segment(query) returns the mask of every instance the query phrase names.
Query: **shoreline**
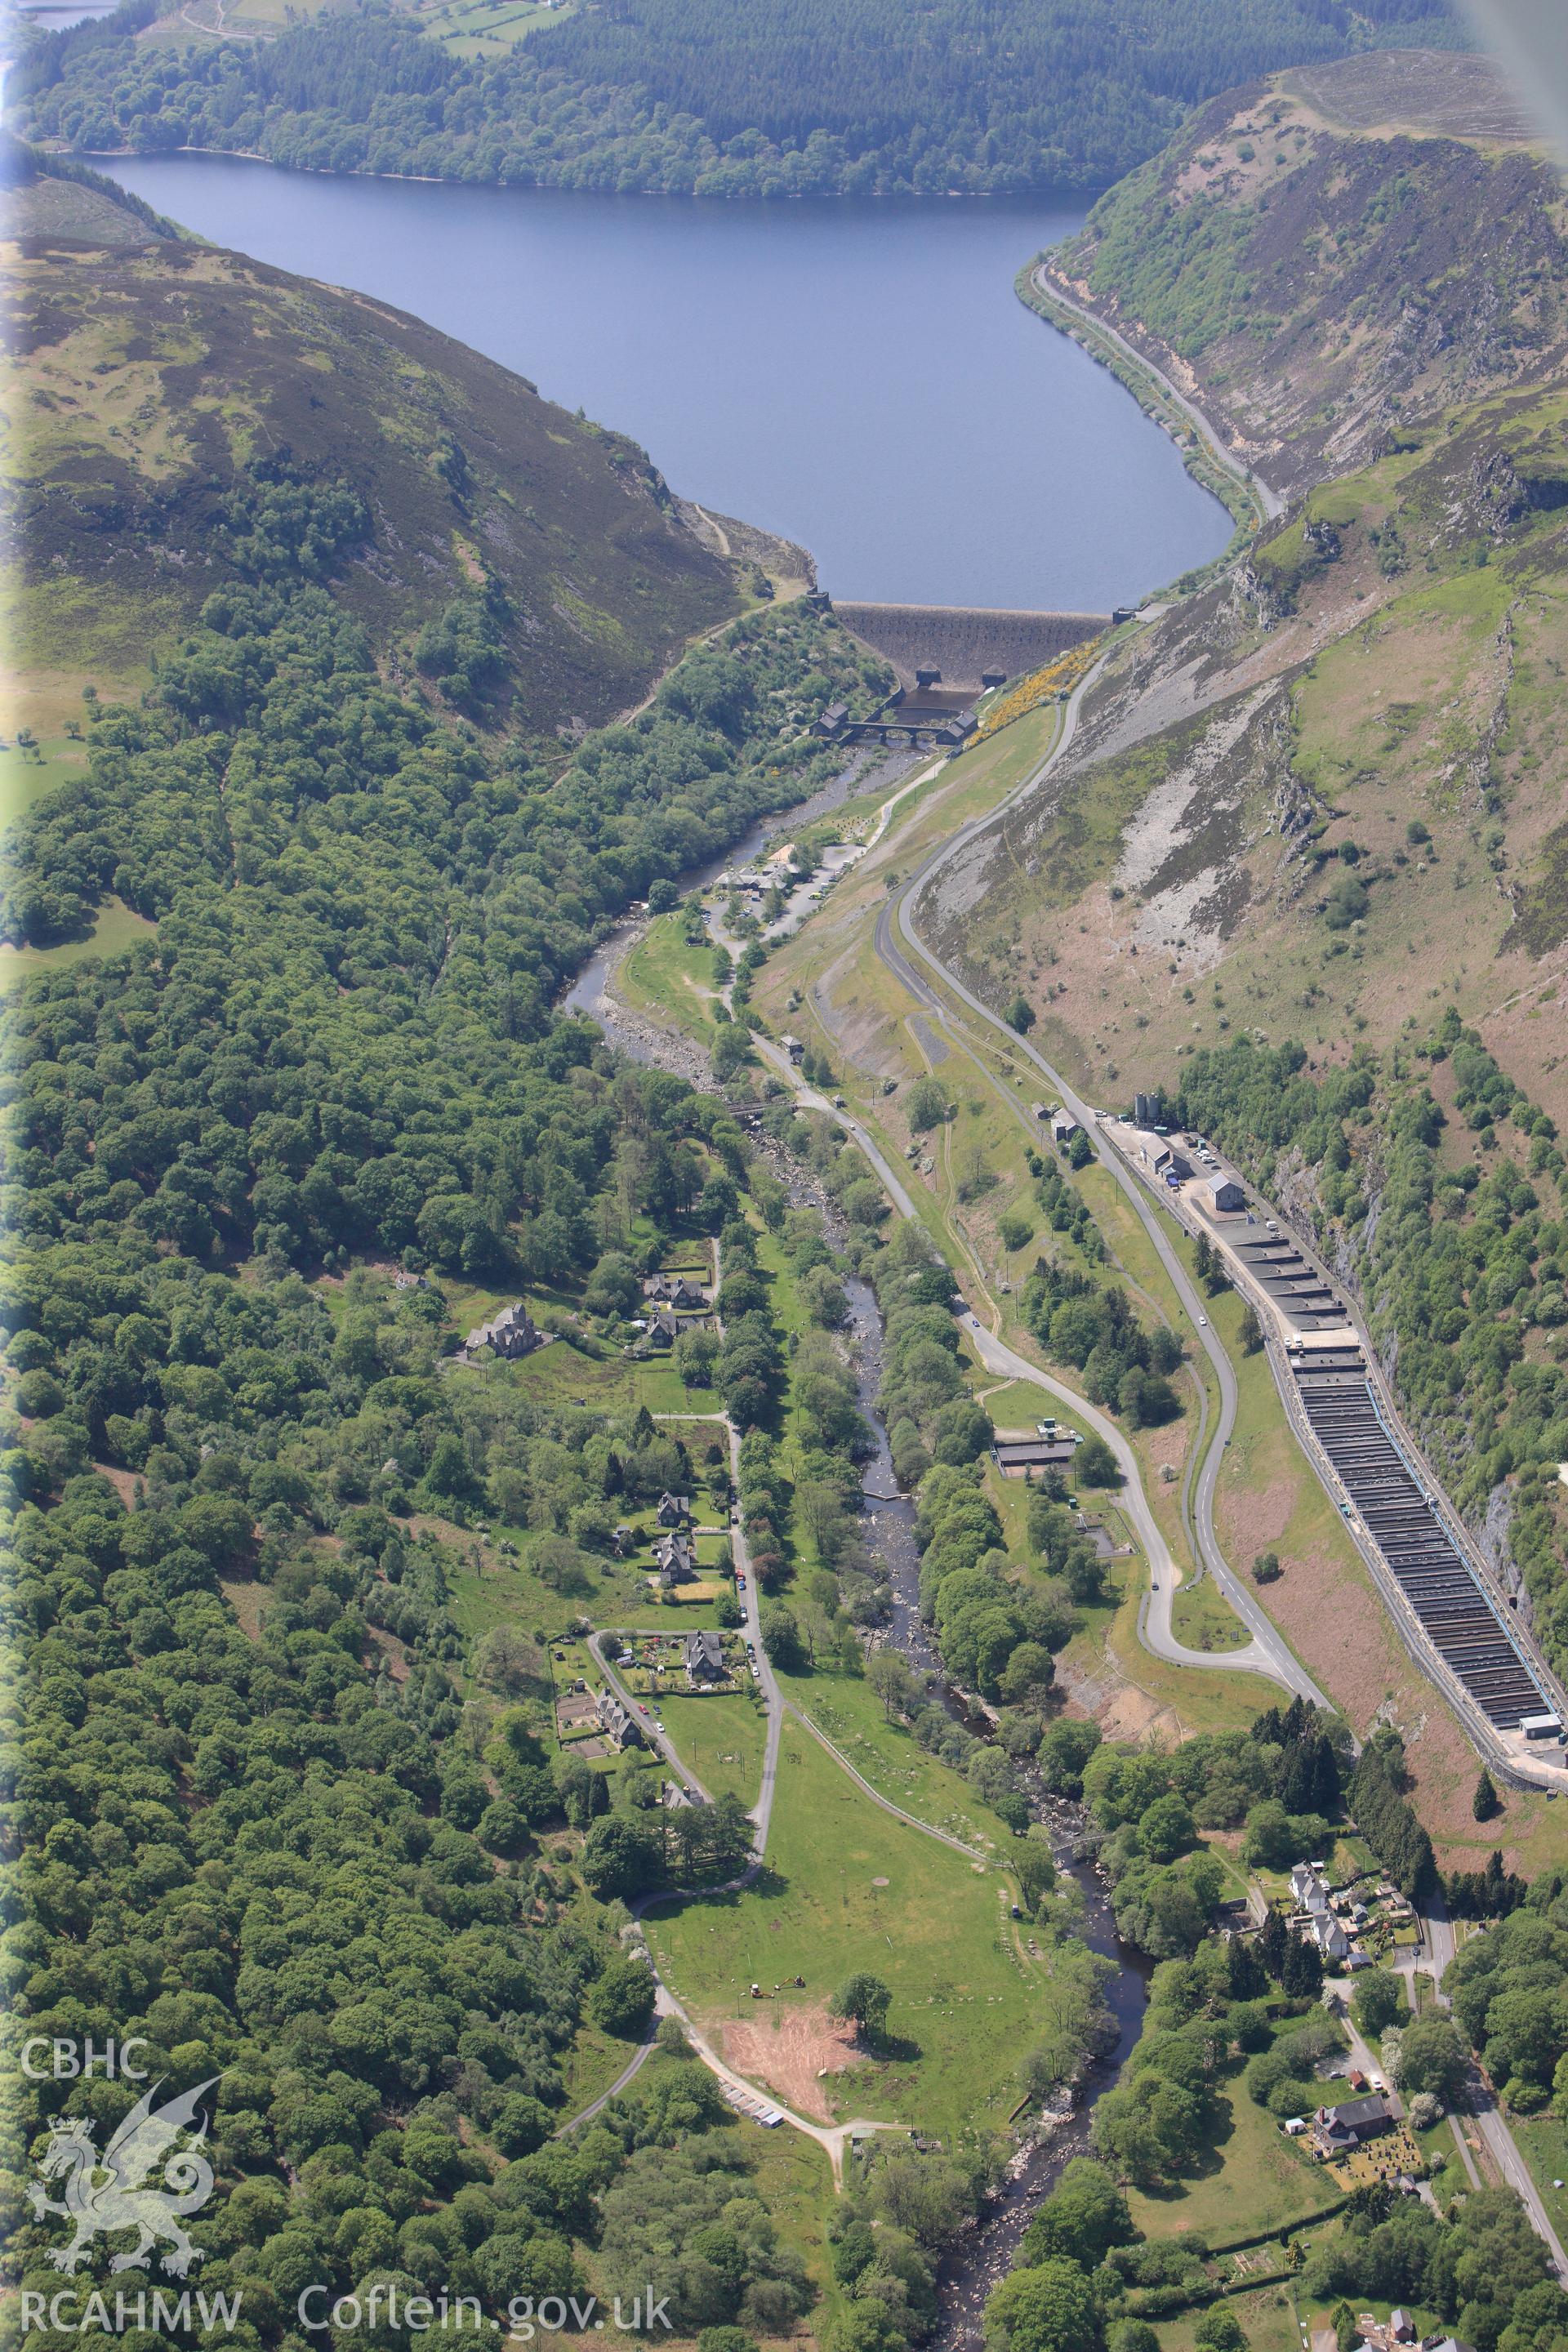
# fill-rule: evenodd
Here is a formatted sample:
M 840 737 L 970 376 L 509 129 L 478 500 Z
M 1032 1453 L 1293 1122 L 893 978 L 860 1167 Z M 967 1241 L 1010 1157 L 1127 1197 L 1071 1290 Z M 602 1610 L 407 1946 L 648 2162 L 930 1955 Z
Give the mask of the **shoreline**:
M 285 161 L 254 150 L 199 145 L 151 149 L 124 146 L 86 150 L 57 141 L 36 141 L 38 152 L 94 164 L 114 161 L 161 162 L 185 155 L 253 162 L 277 171 L 334 180 L 368 180 L 406 184 L 500 188 L 541 193 L 719 205 L 768 205 L 809 203 L 877 203 L 931 209 L 955 203 L 1013 205 L 1055 203 L 1079 207 L 1094 203 L 1113 183 L 1046 184 L 1037 187 L 992 191 L 944 190 L 935 194 L 915 190 L 826 189 L 781 194 L 704 192 L 690 189 L 577 185 L 565 180 L 499 176 L 475 179 L 459 173 L 416 173 L 354 167 L 344 169 Z M 214 33 L 208 37 L 222 43 L 228 37 Z
M 1015 293 L 1027 310 L 1070 340 L 1121 383 L 1145 414 L 1175 445 L 1188 475 L 1226 509 L 1236 527 L 1226 547 L 1206 563 L 1169 584 L 1175 593 L 1189 593 L 1228 570 L 1268 525 L 1281 518 L 1289 503 L 1231 449 L 1216 425 L 1198 404 L 1173 383 L 1162 367 L 1109 323 L 1052 283 L 1049 252 L 1037 255 L 1016 274 Z

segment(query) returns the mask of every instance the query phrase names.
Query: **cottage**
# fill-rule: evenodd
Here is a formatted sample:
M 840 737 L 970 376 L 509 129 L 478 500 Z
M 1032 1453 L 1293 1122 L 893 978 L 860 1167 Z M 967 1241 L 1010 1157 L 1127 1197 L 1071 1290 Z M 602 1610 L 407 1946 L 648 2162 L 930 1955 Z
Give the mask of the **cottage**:
M 471 1330 L 464 1342 L 464 1353 L 471 1357 L 487 1346 L 504 1360 L 514 1360 L 526 1355 L 542 1345 L 542 1336 L 532 1322 L 525 1304 L 519 1301 L 500 1310 L 492 1320 Z
M 1314 1913 L 1310 1918 L 1308 1931 L 1324 1959 L 1338 1962 L 1343 1961 L 1349 1955 L 1351 1948 L 1350 1938 L 1342 1924 L 1331 1913 Z
M 670 1350 L 683 1328 L 679 1318 L 669 1308 L 660 1308 L 648 1321 L 643 1345 L 647 1350 L 662 1353 Z
M 1301 1861 L 1293 1865 L 1290 1874 L 1291 1892 L 1298 1908 L 1314 1914 L 1329 1910 L 1331 1898 L 1327 1875 L 1321 1864 Z
M 1246 1204 L 1246 1197 L 1242 1188 L 1234 1179 L 1222 1175 L 1216 1175 L 1207 1180 L 1206 1188 L 1212 1210 L 1216 1213 L 1230 1213 L 1242 1211 Z
M 659 1497 L 655 1507 L 655 1517 L 658 1525 L 667 1528 L 683 1527 L 689 1524 L 691 1517 L 690 1497 L 666 1490 Z
M 802 1060 L 805 1051 L 805 1042 L 788 1032 L 782 1035 L 780 1042 L 783 1048 L 793 1063 L 798 1063 Z
M 1391 2341 L 1403 2344 L 1415 2342 L 1416 2334 L 1415 2327 L 1407 2312 L 1399 2306 L 1394 2306 L 1391 2311 L 1387 2332 Z
M 715 1630 L 692 1633 L 687 1638 L 684 1650 L 684 1663 L 689 1682 L 694 1686 L 728 1679 L 721 1636 Z
M 668 1587 L 694 1580 L 696 1573 L 696 1559 L 694 1547 L 689 1537 L 680 1532 L 675 1532 L 659 1538 L 655 1546 L 655 1561 L 661 1585 Z
M 617 1748 L 641 1748 L 644 1744 L 641 1727 L 630 1712 L 614 1694 L 606 1690 L 597 1695 L 595 1711 L 601 1727 Z
M 1051 1115 L 1050 1129 L 1053 1142 L 1058 1145 L 1067 1145 L 1080 1132 L 1079 1124 L 1074 1117 L 1064 1108 L 1059 1108 Z

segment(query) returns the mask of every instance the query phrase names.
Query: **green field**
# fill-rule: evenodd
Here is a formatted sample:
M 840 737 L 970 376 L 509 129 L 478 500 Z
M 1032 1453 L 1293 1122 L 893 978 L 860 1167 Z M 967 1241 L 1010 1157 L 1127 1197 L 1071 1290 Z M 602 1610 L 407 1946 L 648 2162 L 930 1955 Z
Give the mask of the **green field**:
M 1243 2327 L 1251 2352 L 1302 2352 L 1289 2288 L 1278 2286 L 1225 2299 L 1224 2309 L 1234 2314 Z M 1204 2308 L 1196 2308 L 1160 2322 L 1158 2331 L 1162 2352 L 1194 2352 L 1196 2326 L 1204 2315 Z M 1365 2308 L 1364 2299 L 1358 2299 L 1358 2308 Z
M 451 1574 L 451 1608 L 461 1631 L 472 1639 L 504 1622 L 554 1639 L 580 1616 L 599 1626 L 685 1633 L 718 1622 L 711 1602 L 679 1603 L 659 1600 L 647 1582 L 652 1569 L 644 1545 L 631 1559 L 595 1561 L 589 1592 L 563 1594 L 545 1583 L 521 1557 L 514 1559 L 498 1550 L 492 1538 L 459 1528 L 445 1538 L 458 1551 L 463 1564 Z M 707 1564 L 721 1540 L 716 1529 L 697 1528 L 700 1569 Z M 525 1546 L 529 1531 L 498 1525 L 493 1537 Z M 471 1554 L 480 1552 L 480 1565 L 474 1566 Z
M 711 1007 L 715 993 L 711 947 L 689 947 L 685 940 L 686 916 L 679 910 L 654 919 L 626 955 L 616 972 L 615 986 L 628 1004 L 667 1020 L 710 1045 L 714 1033 Z
M 1031 1969 L 1014 1953 L 1005 1911 L 1015 1891 L 1004 1874 L 979 1866 L 875 1809 L 804 1728 L 786 1720 L 766 1867 L 755 1885 L 733 1895 L 689 1901 L 652 1914 L 647 1924 L 662 1974 L 705 2026 L 730 2017 L 756 2019 L 745 1988 L 805 1976 L 805 1990 L 779 1999 L 816 2007 L 851 1971 L 867 1968 L 883 1978 L 893 1991 L 888 2058 L 857 2066 L 825 2085 L 836 2113 L 907 2123 L 949 2137 L 966 2126 L 1000 2127 L 1013 2104 L 1017 2066 L 1031 2041 Z
M 868 1783 L 889 1801 L 918 1818 L 971 1843 L 1005 1848 L 1010 1834 L 958 1773 L 922 1748 L 903 1722 L 889 1723 L 875 1694 L 862 1678 L 818 1669 L 807 1675 L 779 1675 L 780 1685 L 792 1704 L 812 1719 Z
M 139 940 L 153 939 L 156 926 L 111 897 L 104 903 L 90 937 L 48 948 L 17 947 L 0 943 L 0 993 L 7 991 L 32 975 L 67 966 L 92 956 L 108 956 L 124 952 Z
M 1558 2184 L 1568 2181 L 1568 2119 L 1553 2115 L 1529 2118 L 1509 2116 L 1509 2123 L 1514 2140 L 1531 2172 L 1552 2224 L 1561 2237 L 1568 2232 L 1568 2189 Z
M 416 12 L 426 33 L 456 56 L 470 58 L 499 56 L 540 26 L 563 21 L 572 11 L 573 0 L 557 0 L 555 6 L 544 6 L 540 0 L 422 0 Z
M 1176 1638 L 1186 1648 L 1210 1653 L 1243 1646 L 1250 1638 L 1249 1633 L 1209 1575 L 1195 1584 L 1183 1583 L 1173 1601 L 1172 1622 Z
M 1302 2155 L 1274 2117 L 1247 2096 L 1237 2074 L 1220 2094 L 1212 2142 L 1197 2172 L 1168 2188 L 1152 2192 L 1131 2188 L 1127 2192 L 1130 2210 L 1138 2228 L 1150 2238 L 1167 2238 L 1185 2229 L 1202 2232 L 1213 2242 L 1221 2243 L 1256 2230 L 1270 2230 L 1322 2211 L 1337 2202 L 1342 2193 L 1329 2175 Z M 1300 2021 L 1291 2017 L 1281 2021 L 1282 2033 L 1296 2030 Z
M 765 1718 L 760 1706 L 750 1695 L 705 1696 L 666 1694 L 660 1700 L 659 1714 L 681 1759 L 713 1797 L 733 1792 L 749 1807 L 756 1802 L 760 1789 L 762 1759 L 765 1737 Z
M 1047 1416 L 1073 1423 L 1072 1409 L 1031 1382 L 1013 1380 L 984 1395 L 984 1403 L 994 1424 L 1001 1428 L 1026 1428 L 1032 1431 L 1037 1421 Z M 977 1394 L 984 1390 L 984 1382 L 976 1382 Z

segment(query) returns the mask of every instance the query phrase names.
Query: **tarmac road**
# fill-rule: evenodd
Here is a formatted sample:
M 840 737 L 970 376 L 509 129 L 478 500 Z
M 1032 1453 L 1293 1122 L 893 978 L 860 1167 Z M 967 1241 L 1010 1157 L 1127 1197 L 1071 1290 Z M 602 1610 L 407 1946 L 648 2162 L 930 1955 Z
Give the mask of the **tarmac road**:
M 1281 1643 L 1265 1644 L 1255 1638 L 1242 1647 L 1210 1653 L 1188 1650 L 1174 1635 L 1171 1612 L 1180 1573 L 1148 1500 L 1138 1459 L 1121 1429 L 1069 1387 L 1046 1372 L 999 1339 L 967 1308 L 960 1318 L 985 1368 L 1009 1379 L 1034 1382 L 1062 1401 L 1110 1447 L 1126 1481 L 1119 1500 L 1134 1528 L 1150 1564 L 1151 1589 L 1140 1610 L 1139 1635 L 1151 1653 L 1182 1667 L 1254 1672 L 1295 1691 L 1305 1678 Z
M 1234 1367 L 1209 1324 L 1200 1297 L 1138 1181 L 1099 1136 L 1093 1113 L 1041 1053 L 972 992 L 922 941 L 913 925 L 910 903 L 931 876 L 980 830 L 1037 787 L 1061 761 L 1074 739 L 1084 696 L 1099 673 L 1098 663 L 1073 691 L 1064 708 L 1056 740 L 1043 761 L 995 810 L 972 820 L 934 849 L 878 913 L 875 951 L 934 1019 L 946 1023 L 946 1003 L 911 958 L 919 958 L 969 1010 L 1032 1061 L 1086 1130 L 1100 1160 L 1125 1194 L 1154 1247 L 1216 1373 L 1221 1405 L 1213 1437 L 1197 1474 L 1193 1496 L 1194 1522 L 1201 1559 L 1252 1638 L 1246 1649 L 1212 1654 L 1190 1652 L 1175 1643 L 1170 1622 L 1174 1566 L 1156 1526 L 1163 1567 L 1151 1550 L 1152 1590 L 1148 1615 L 1149 1647 L 1177 1664 L 1240 1667 L 1258 1672 L 1327 1709 L 1331 1703 L 1295 1658 L 1272 1622 L 1225 1559 L 1214 1528 L 1214 1500 L 1223 1453 L 1235 1426 L 1238 1395 Z M 1121 1461 L 1130 1452 L 1117 1431 L 1107 1438 Z M 1015 1376 L 1043 1380 L 1037 1368 L 1028 1366 Z M 1140 1481 L 1133 1489 L 1147 1511 Z M 1004 1350 L 1016 1364 L 1026 1360 Z
M 1033 275 L 1037 290 L 1065 310 L 1080 320 L 1094 335 L 1106 341 L 1158 383 L 1165 395 L 1194 428 L 1208 452 L 1226 472 L 1240 482 L 1259 503 L 1266 520 L 1273 520 L 1284 513 L 1286 501 L 1224 443 L 1205 414 L 1184 394 L 1163 370 L 1111 326 L 1068 295 L 1038 268 Z

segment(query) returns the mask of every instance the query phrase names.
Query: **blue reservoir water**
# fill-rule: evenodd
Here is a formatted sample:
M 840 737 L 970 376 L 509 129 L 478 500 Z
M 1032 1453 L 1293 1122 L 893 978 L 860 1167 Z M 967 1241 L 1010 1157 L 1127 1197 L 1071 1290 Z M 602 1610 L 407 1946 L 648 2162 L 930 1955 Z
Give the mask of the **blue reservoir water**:
M 547 395 L 641 440 L 679 492 L 796 540 L 814 552 L 824 585 L 841 598 L 1095 610 L 1131 602 L 1218 551 L 1230 532 L 1225 511 L 1186 475 L 1173 446 L 1108 373 L 1026 310 L 1012 292 L 1015 271 L 1038 249 L 1078 227 L 1082 209 L 1041 199 L 919 202 L 838 199 L 774 205 L 572 194 L 296 173 L 232 158 L 116 159 L 105 168 L 161 209 L 218 243 L 395 303 L 532 379 Z

